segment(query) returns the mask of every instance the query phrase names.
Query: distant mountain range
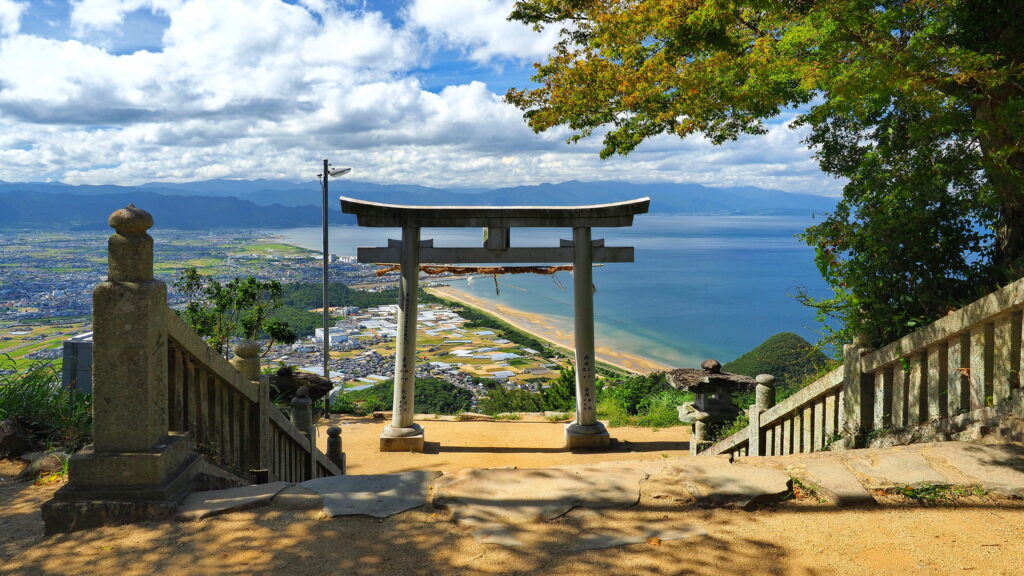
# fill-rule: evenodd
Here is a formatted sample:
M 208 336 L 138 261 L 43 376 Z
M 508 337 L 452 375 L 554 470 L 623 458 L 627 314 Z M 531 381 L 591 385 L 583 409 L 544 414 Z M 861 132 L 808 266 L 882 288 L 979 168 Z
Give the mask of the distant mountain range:
M 72 186 L 58 183 L 0 183 L 0 228 L 13 229 L 104 229 L 110 212 L 132 203 L 152 213 L 159 227 L 181 229 L 250 228 L 257 229 L 314 226 L 321 224 L 321 192 L 319 182 L 213 180 L 189 183 L 151 183 L 135 186 L 93 185 Z M 652 214 L 768 215 L 803 215 L 832 211 L 837 199 L 749 187 L 706 187 L 698 184 L 603 182 L 568 182 L 494 189 L 442 189 L 411 185 L 383 185 L 344 179 L 331 182 L 331 224 L 354 224 L 354 217 L 341 214 L 337 198 L 342 195 L 380 202 L 419 205 L 580 205 L 608 203 L 650 196 Z

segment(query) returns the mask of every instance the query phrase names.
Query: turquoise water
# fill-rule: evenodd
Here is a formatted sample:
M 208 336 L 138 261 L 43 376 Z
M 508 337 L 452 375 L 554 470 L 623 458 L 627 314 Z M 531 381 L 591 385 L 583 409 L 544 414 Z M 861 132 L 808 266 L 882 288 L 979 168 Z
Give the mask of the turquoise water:
M 607 264 L 594 269 L 596 342 L 677 367 L 695 367 L 706 357 L 729 362 L 775 333 L 792 330 L 813 342 L 820 337 L 813 313 L 790 297 L 796 286 L 804 286 L 812 295 L 823 296 L 829 294 L 813 262 L 813 251 L 793 237 L 813 222 L 810 217 L 641 215 L 629 229 L 594 229 L 594 238 L 604 238 L 609 246 L 635 246 L 635 263 Z M 572 276 L 566 272 L 557 274 L 561 287 L 549 276 L 521 275 L 499 277 L 499 296 L 490 277 L 478 277 L 468 286 L 464 283 L 452 284 L 481 298 L 497 301 L 509 307 L 548 316 L 554 323 L 572 332 Z M 331 253 L 354 256 L 356 246 L 385 246 L 388 238 L 400 238 L 399 229 L 375 229 L 342 226 L 330 228 Z M 433 238 L 436 246 L 480 246 L 480 229 L 431 229 L 421 232 L 424 239 Z M 512 231 L 512 246 L 557 246 L 558 238 L 571 238 L 571 230 L 535 229 Z M 290 243 L 318 250 L 322 243 L 321 228 L 298 228 L 275 232 Z

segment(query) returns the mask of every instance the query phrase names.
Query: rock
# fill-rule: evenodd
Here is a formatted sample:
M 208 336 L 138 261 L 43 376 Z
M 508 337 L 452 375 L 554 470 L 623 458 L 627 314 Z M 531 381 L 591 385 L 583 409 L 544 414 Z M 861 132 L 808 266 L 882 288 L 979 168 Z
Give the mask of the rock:
M 455 415 L 455 420 L 460 421 L 486 421 L 495 420 L 492 416 L 480 413 L 468 412 L 463 412 Z
M 303 386 L 309 392 L 309 398 L 314 401 L 319 400 L 331 392 L 332 388 L 331 382 L 322 376 L 303 372 L 294 372 L 291 367 L 286 366 L 278 370 L 277 375 L 270 375 L 270 384 L 273 389 L 272 394 L 278 400 L 289 401 L 294 397 L 297 390 Z
M 69 454 L 62 452 L 51 452 L 43 455 L 35 459 L 26 467 L 21 472 L 18 476 L 19 479 L 28 479 L 37 477 L 43 474 L 49 474 L 61 472 L 65 469 L 65 465 L 70 456 Z
M 701 369 L 710 374 L 719 374 L 721 371 L 721 363 L 715 359 L 707 359 L 700 364 Z
M 30 451 L 33 446 L 32 440 L 25 428 L 14 419 L 7 419 L 0 421 L 0 458 L 18 458 L 23 454 Z

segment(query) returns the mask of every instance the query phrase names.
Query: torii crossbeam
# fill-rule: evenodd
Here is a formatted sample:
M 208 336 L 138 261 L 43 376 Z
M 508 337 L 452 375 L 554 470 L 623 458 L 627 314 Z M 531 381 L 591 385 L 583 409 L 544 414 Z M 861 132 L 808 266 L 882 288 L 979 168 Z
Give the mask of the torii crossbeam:
M 573 262 L 574 267 L 574 329 L 576 372 L 576 420 L 566 426 L 566 448 L 606 448 L 610 443 L 609 433 L 597 419 L 596 406 L 592 263 L 633 262 L 633 247 L 606 247 L 603 240 L 592 240 L 592 227 L 631 227 L 634 215 L 648 212 L 650 200 L 645 198 L 610 204 L 583 206 L 414 206 L 386 204 L 341 197 L 342 212 L 356 215 L 359 226 L 402 228 L 402 241 L 390 240 L 387 247 L 360 247 L 357 254 L 359 263 L 398 263 L 401 267 L 400 294 L 392 421 L 380 436 L 380 451 L 423 451 L 424 429 L 413 421 L 415 382 L 417 299 L 420 264 L 528 264 Z M 481 227 L 487 229 L 483 247 L 434 247 L 432 240 L 420 241 L 420 228 L 446 228 L 451 227 Z M 511 228 L 572 228 L 574 239 L 561 241 L 559 247 L 512 247 L 509 241 Z

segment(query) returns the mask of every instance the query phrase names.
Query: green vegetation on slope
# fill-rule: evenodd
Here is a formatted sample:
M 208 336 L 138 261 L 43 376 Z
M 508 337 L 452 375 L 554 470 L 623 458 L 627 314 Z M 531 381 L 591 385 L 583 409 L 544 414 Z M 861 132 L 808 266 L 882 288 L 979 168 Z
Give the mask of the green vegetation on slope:
M 416 378 L 414 408 L 415 413 L 444 414 L 453 414 L 469 410 L 471 406 L 472 395 L 469 391 L 437 378 Z M 378 384 L 366 389 L 338 394 L 332 399 L 331 408 L 335 412 L 365 415 L 377 410 L 391 410 L 393 406 L 393 381 Z

